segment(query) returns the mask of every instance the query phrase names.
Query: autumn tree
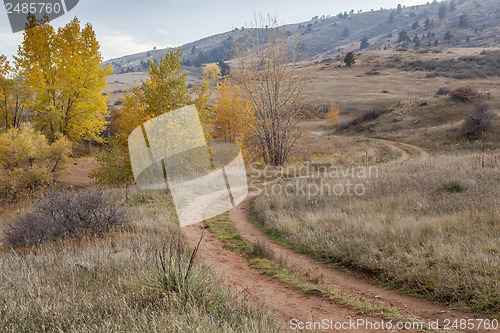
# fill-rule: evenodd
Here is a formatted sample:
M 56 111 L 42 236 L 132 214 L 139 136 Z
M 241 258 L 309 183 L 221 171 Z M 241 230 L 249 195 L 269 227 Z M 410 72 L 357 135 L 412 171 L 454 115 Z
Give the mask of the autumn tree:
M 304 95 L 304 90 L 307 82 L 302 73 L 290 65 L 300 60 L 299 42 L 293 37 L 288 37 L 285 28 L 278 27 L 275 18 L 262 19 L 256 18 L 253 35 L 245 40 L 244 44 L 235 44 L 236 55 L 235 64 L 232 74 L 236 84 L 240 86 L 250 104 L 253 120 L 252 127 L 249 128 L 255 147 L 265 163 L 275 166 L 279 166 L 285 163 L 296 140 L 301 134 L 297 127 L 302 115 L 299 105 Z
M 34 95 L 33 109 L 35 113 L 34 120 L 34 126 L 44 132 L 50 140 L 54 139 L 57 133 L 62 133 L 74 142 L 83 139 L 101 141 L 99 134 L 104 130 L 107 123 L 106 119 L 108 115 L 107 104 L 107 97 L 102 94 L 106 84 L 106 76 L 112 73 L 111 65 L 105 68 L 101 67 L 102 59 L 95 33 L 89 22 L 82 28 L 77 18 L 56 31 L 49 23 L 37 25 L 35 19 L 32 15 L 28 20 L 33 27 L 25 30 L 23 41 L 15 58 L 15 64 L 19 71 L 19 75 L 26 80 L 26 84 L 30 87 Z
M 330 103 L 330 106 L 328 112 L 326 121 L 328 125 L 334 126 L 340 123 L 340 108 L 333 98 Z
M 194 104 L 198 111 L 200 120 L 205 126 L 205 135 L 208 141 L 211 137 L 211 119 L 210 111 L 206 106 L 210 96 L 208 83 L 205 79 L 201 85 L 189 91 L 186 82 L 187 72 L 180 73 L 181 59 L 182 54 L 180 49 L 176 50 L 171 50 L 157 63 L 150 61 L 149 78 L 142 82 L 141 86 L 126 90 L 124 98 L 119 99 L 122 103 L 121 108 L 114 110 L 112 125 L 113 136 L 105 150 L 96 153 L 96 158 L 100 166 L 92 172 L 91 177 L 98 183 L 104 185 L 127 183 L 133 182 L 133 177 L 127 143 L 128 137 L 133 130 L 147 121 L 167 112 L 175 110 L 189 104 Z M 196 96 L 193 100 L 191 94 Z
M 230 142 L 237 143 L 241 148 L 246 159 L 252 159 L 259 152 L 255 150 L 252 140 L 252 127 L 254 122 L 251 104 L 249 100 L 245 98 L 244 94 L 238 85 L 226 78 L 223 83 L 218 83 L 214 98 L 213 114 L 215 119 L 213 125 L 215 133 L 214 134 L 216 138 L 225 142 Z
M 205 68 L 203 73 L 205 77 L 209 78 L 210 79 L 215 79 L 221 75 L 221 71 L 218 65 L 216 64 L 208 64 Z
M 71 144 L 68 139 L 59 134 L 52 143 L 49 143 L 46 137 L 41 133 L 32 128 L 22 127 L 20 128 L 12 128 L 1 134 L 0 135 L 0 200 L 14 201 L 25 195 L 31 194 L 35 191 L 52 184 L 56 176 L 71 152 Z
M 32 95 L 31 92 L 24 79 L 16 75 L 14 78 L 10 78 L 0 77 L 0 125 L 2 129 L 7 130 L 10 128 L 16 128 L 20 126 L 22 118 L 30 104 Z

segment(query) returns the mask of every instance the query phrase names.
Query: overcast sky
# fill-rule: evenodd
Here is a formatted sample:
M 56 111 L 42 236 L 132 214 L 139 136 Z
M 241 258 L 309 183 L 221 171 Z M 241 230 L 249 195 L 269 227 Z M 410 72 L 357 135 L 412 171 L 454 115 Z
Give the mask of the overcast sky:
M 76 16 L 82 23 L 91 22 L 101 45 L 101 51 L 105 60 L 125 55 L 149 50 L 154 47 L 163 48 L 170 46 L 178 46 L 205 37 L 243 26 L 252 21 L 255 13 L 270 14 L 277 17 L 280 23 L 296 23 L 306 21 L 317 15 L 335 15 L 341 11 L 358 10 L 369 11 L 370 9 L 393 8 L 399 3 L 407 6 L 426 3 L 428 0 L 381 0 L 377 1 L 353 0 L 349 2 L 326 0 L 204 0 L 143 0 L 139 1 L 121 0 L 80 0 L 79 4 L 69 13 L 54 20 L 52 24 L 57 27 L 65 24 Z M 0 7 L 0 54 L 11 56 L 17 52 L 17 46 L 22 42 L 22 32 L 12 35 L 5 8 Z

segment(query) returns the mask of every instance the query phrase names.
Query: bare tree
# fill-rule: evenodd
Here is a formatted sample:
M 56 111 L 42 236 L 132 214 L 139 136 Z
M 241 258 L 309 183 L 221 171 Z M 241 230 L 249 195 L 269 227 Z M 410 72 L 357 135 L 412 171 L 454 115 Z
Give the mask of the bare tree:
M 300 60 L 301 52 L 300 45 L 295 37 L 286 31 L 285 27 L 278 27 L 276 18 L 268 17 L 269 18 L 256 17 L 254 26 L 245 37 L 235 42 L 235 65 L 232 74 L 236 84 L 242 88 L 251 106 L 252 118 L 251 123 L 247 124 L 252 143 L 262 157 L 265 163 L 275 166 L 279 166 L 285 163 L 294 144 L 301 133 L 297 128 L 302 113 L 299 103 L 303 97 L 306 84 L 303 72 L 296 70 L 295 64 Z

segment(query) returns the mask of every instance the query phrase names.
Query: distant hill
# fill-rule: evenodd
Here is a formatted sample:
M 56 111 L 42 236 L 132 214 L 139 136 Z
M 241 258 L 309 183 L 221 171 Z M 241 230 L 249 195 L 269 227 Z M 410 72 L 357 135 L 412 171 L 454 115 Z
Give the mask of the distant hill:
M 369 12 L 348 12 L 314 17 L 310 21 L 286 26 L 287 33 L 298 37 L 302 47 L 311 59 L 321 59 L 344 53 L 361 50 L 361 40 L 365 38 L 364 50 L 383 49 L 426 47 L 454 48 L 461 47 L 500 47 L 500 0 L 452 0 L 442 2 L 433 2 L 425 5 L 373 10 Z M 183 66 L 200 66 L 204 64 L 228 59 L 234 40 L 243 39 L 251 30 L 242 28 L 212 36 L 181 46 L 183 53 Z M 157 61 L 166 53 L 166 49 L 157 49 L 105 61 L 104 65 L 111 64 L 117 73 L 144 71 L 148 69 L 150 59 Z

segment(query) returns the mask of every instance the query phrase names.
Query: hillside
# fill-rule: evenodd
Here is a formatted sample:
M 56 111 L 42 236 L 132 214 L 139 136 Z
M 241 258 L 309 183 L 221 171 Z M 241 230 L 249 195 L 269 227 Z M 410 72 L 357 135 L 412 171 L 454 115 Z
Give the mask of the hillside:
M 422 5 L 392 9 L 380 9 L 367 12 L 350 12 L 328 15 L 316 16 L 309 21 L 296 24 L 287 25 L 286 29 L 290 35 L 297 36 L 305 51 L 311 59 L 321 59 L 351 51 L 360 50 L 360 41 L 366 37 L 368 42 L 366 50 L 385 49 L 392 49 L 400 47 L 433 47 L 448 48 L 495 47 L 500 46 L 500 4 L 498 0 L 452 0 L 443 2 L 435 2 Z M 181 46 L 183 53 L 183 65 L 196 66 L 227 59 L 232 47 L 234 40 L 242 40 L 250 33 L 248 28 L 241 27 L 234 30 L 212 36 Z M 144 71 L 148 68 L 150 59 L 158 61 L 167 49 L 156 49 L 105 61 L 104 65 L 111 64 L 117 73 Z M 401 35 L 402 30 L 407 33 Z

